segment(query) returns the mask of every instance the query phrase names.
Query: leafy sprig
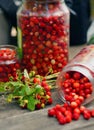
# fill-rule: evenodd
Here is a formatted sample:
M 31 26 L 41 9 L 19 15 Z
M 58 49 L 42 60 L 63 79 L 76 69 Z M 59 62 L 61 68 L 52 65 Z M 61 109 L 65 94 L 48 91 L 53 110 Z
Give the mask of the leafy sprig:
M 39 109 L 45 107 L 46 104 L 51 104 L 52 102 L 51 94 L 50 89 L 50 88 L 54 88 L 55 86 L 55 82 L 58 75 L 58 73 L 56 74 L 50 74 L 45 76 L 45 77 L 38 75 L 36 75 L 34 71 L 31 71 L 29 74 L 25 68 L 24 72 L 22 72 L 18 71 L 17 74 L 16 81 L 14 81 L 13 77 L 10 77 L 10 81 L 5 83 L 0 83 L 0 92 L 4 93 L 6 98 L 6 101 L 10 103 L 11 102 L 15 99 L 22 108 L 26 108 L 32 111 L 36 109 Z

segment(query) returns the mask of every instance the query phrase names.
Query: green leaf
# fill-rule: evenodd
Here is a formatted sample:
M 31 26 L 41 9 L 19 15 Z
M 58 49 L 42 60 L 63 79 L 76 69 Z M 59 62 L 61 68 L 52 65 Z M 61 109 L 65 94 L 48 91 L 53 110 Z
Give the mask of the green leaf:
M 23 86 L 23 83 L 18 81 L 19 82 L 15 81 L 10 81 L 12 82 L 7 82 L 6 81 L 5 86 L 11 86 L 15 88 L 18 87 Z
M 36 93 L 39 93 L 43 91 L 43 88 L 41 87 L 37 87 L 38 86 L 40 85 L 37 85 L 36 88 L 35 87 Z
M 5 91 L 4 87 L 4 83 L 2 82 L 0 82 L 0 92 L 4 92 Z
M 24 89 L 26 89 L 24 85 L 22 88 L 22 89 L 17 92 L 19 96 L 25 96 L 26 94 L 26 90 Z
M 26 95 L 28 95 L 32 94 L 32 91 L 28 85 L 26 83 L 25 88 Z
M 89 45 L 90 44 L 94 44 L 94 34 L 93 34 L 90 39 L 87 43 Z
M 15 95 L 17 95 L 20 90 L 20 87 L 18 86 L 14 88 L 13 93 Z
M 35 105 L 40 102 L 39 101 L 39 100 L 32 98 L 34 97 L 29 97 L 28 100 L 27 108 L 32 111 L 36 110 L 35 109 Z

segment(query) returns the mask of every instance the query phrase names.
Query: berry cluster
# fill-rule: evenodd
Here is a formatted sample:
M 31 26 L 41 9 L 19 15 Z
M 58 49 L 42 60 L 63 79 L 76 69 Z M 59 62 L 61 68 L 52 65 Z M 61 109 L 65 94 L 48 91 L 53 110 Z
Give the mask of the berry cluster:
M 94 110 L 90 110 L 86 108 L 82 105 L 85 101 L 87 99 L 90 97 L 93 91 L 93 87 L 91 83 L 88 79 L 88 78 L 81 74 L 81 73 L 73 71 L 69 71 L 71 72 L 66 72 L 64 75 L 63 80 L 61 80 L 59 84 L 61 85 L 60 88 L 61 92 L 62 90 L 62 95 L 64 92 L 64 95 L 62 96 L 64 96 L 67 103 L 64 103 L 64 105 L 57 105 L 51 109 L 48 110 L 48 115 L 51 116 L 55 116 L 58 120 L 60 124 L 63 124 L 71 122 L 73 120 L 78 120 L 81 114 L 82 114 L 85 119 L 90 119 L 90 117 L 94 117 Z
M 70 102 L 74 101 L 78 103 L 76 104 L 80 104 L 79 105 L 83 103 L 85 99 L 86 99 L 91 96 L 92 92 L 93 92 L 93 88 L 92 84 L 87 77 L 86 77 L 82 74 L 78 72 L 72 71 L 71 71 L 66 73 L 65 72 L 64 78 L 66 79 L 62 82 L 61 80 L 61 91 L 63 91 L 65 96 L 65 99 Z
M 31 71 L 29 74 L 25 69 L 24 71 L 24 76 L 22 72 L 17 73 L 16 81 L 12 80 L 7 82 L 3 84 L 3 86 L 8 94 L 7 94 L 6 98 L 7 96 L 7 101 L 10 102 L 15 99 L 17 101 L 21 108 L 25 108 L 30 110 L 32 111 L 36 109 L 40 109 L 46 107 L 44 106 L 52 104 L 51 92 L 50 89 L 51 91 L 51 86 L 47 83 L 45 78 L 40 76 L 41 75 L 36 75 L 34 71 Z
M 55 73 L 61 71 L 62 68 L 67 64 L 68 60 L 68 45 L 69 39 L 68 41 L 69 33 L 69 27 L 68 22 L 64 21 L 67 19 L 68 15 L 63 13 L 63 8 L 59 2 L 50 2 L 46 5 L 43 1 L 43 4 L 41 3 L 34 7 L 34 4 L 32 8 L 32 2 L 31 4 L 30 2 L 32 9 L 29 4 L 28 7 L 27 7 L 29 11 L 27 12 L 27 10 L 22 11 L 21 14 L 18 15 L 18 26 L 21 30 L 22 34 L 22 49 L 23 55 L 22 62 L 22 66 L 23 70 L 25 67 L 28 71 L 33 70 L 38 74 L 43 75 L 43 76 L 48 73 L 50 68 L 52 68 L 54 74 Z M 47 7 L 48 4 L 48 11 L 46 15 L 45 10 Z M 33 11 L 30 12 L 30 9 L 31 10 Z
M 92 116 L 94 119 L 94 109 L 92 110 L 90 110 L 83 106 L 80 106 L 78 107 L 72 104 L 73 105 L 70 105 L 66 103 L 62 104 L 64 105 L 60 105 L 58 104 L 54 107 L 48 110 L 48 116 L 51 117 L 55 117 L 58 121 L 60 124 L 64 124 L 69 123 L 73 120 L 77 120 L 81 117 L 79 116 L 82 115 L 84 119 L 89 120 Z
M 19 68 L 20 70 L 20 62 L 17 56 L 17 54 L 16 50 L 12 49 L 8 47 L 1 47 L 0 50 L 0 82 L 4 82 L 9 81 L 9 77 L 11 76 L 16 77 L 16 72 Z
M 50 87 L 46 82 L 47 81 L 40 81 L 40 79 L 38 78 L 34 78 L 32 83 L 34 84 L 32 85 L 35 85 L 34 89 L 34 93 L 29 95 L 27 96 L 29 97 L 30 96 L 35 100 L 29 101 L 29 98 L 26 98 L 25 100 L 25 98 L 27 95 L 23 95 L 24 98 L 18 103 L 20 103 L 20 107 L 22 108 L 26 108 L 30 110 L 34 110 L 37 109 L 37 110 L 45 107 L 45 105 L 49 105 L 52 104 L 52 100 L 51 96 Z M 31 101 L 31 105 L 29 107 L 29 105 Z M 31 90 L 33 90 L 32 87 Z M 33 105 L 34 102 L 34 107 Z
M 40 84 L 43 89 L 44 90 L 40 93 L 36 95 L 36 99 L 40 100 L 39 101 L 38 105 L 37 103 L 36 105 L 36 109 L 44 108 L 46 104 L 47 105 L 48 105 L 52 104 L 51 91 L 50 93 L 51 86 L 48 85 L 46 81 L 44 81 L 44 80 L 40 82 L 40 81 L 36 81 L 37 80 L 35 77 L 34 79 L 34 83 L 36 84 L 38 82 L 38 84 Z M 38 80 L 39 80 L 40 79 L 38 79 Z

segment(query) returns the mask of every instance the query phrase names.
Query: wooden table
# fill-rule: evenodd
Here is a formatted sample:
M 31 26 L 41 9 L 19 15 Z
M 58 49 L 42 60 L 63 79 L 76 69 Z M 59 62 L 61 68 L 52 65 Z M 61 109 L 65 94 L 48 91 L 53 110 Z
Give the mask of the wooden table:
M 49 118 L 47 115 L 48 108 L 50 108 L 54 106 L 55 104 L 60 103 L 60 104 L 62 103 L 60 99 L 58 97 L 57 89 L 53 89 L 52 92 L 53 104 L 48 106 L 47 106 L 43 109 L 31 112 L 31 111 L 21 109 L 15 102 L 11 104 L 4 103 L 6 104 L 1 103 L 1 102 L 3 99 L 4 98 L 0 97 L 0 126 L 0 130 L 63 130 L 61 129 L 68 130 L 94 130 L 94 118 L 92 118 L 89 120 L 88 121 L 83 119 L 83 117 L 79 117 L 81 118 L 77 121 L 72 121 L 71 123 L 64 125 L 59 125 L 55 118 Z M 83 46 L 80 46 L 76 47 L 71 47 L 70 49 L 70 53 L 71 59 L 82 47 L 83 49 Z M 93 102 L 87 105 L 89 106 L 86 107 L 93 108 L 94 108 L 94 102 Z M 2 98 L 2 100 L 1 99 Z

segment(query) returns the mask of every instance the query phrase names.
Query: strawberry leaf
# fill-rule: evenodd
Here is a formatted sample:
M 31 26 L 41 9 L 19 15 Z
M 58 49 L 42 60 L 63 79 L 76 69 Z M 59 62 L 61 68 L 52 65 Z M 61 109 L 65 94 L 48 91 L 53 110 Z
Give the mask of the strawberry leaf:
M 40 93 L 44 90 L 43 89 L 42 87 L 37 87 L 40 85 L 38 85 L 35 87 L 36 93 Z
M 34 97 L 29 97 L 28 100 L 27 108 L 32 111 L 36 110 L 35 109 L 35 105 L 40 102 L 39 101 L 39 100 L 32 98 Z
M 26 95 L 31 95 L 32 93 L 32 91 L 30 87 L 29 87 L 26 83 L 25 88 Z
M 90 45 L 90 44 L 94 44 L 94 34 L 93 34 L 87 44 Z
M 2 81 L 0 84 L 0 92 L 4 92 L 5 88 L 4 90 L 4 83 Z

